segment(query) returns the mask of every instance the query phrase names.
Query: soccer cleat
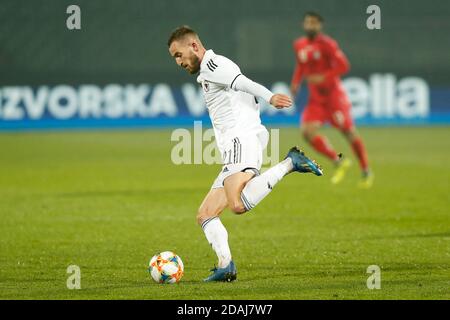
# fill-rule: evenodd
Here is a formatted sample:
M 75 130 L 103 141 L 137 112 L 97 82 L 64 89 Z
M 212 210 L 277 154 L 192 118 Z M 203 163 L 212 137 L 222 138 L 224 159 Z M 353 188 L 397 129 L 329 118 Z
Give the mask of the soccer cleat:
M 370 172 L 366 173 L 364 173 L 362 179 L 358 184 L 358 187 L 362 189 L 368 189 L 372 187 L 374 179 L 374 174 Z
M 290 149 L 285 159 L 287 158 L 291 158 L 294 167 L 293 171 L 296 171 L 302 173 L 307 173 L 311 172 L 318 176 L 324 175 L 319 163 L 318 165 L 315 160 L 310 159 L 306 157 L 303 151 L 296 146 Z
M 352 163 L 350 159 L 346 158 L 342 158 L 342 154 L 340 154 L 341 159 L 339 161 L 337 165 L 337 167 L 331 179 L 331 183 L 333 184 L 337 184 L 341 182 L 345 176 L 346 173 L 350 167 Z
M 233 261 L 231 261 L 227 266 L 223 268 L 218 268 L 216 267 L 210 270 L 214 272 L 210 275 L 210 276 L 203 280 L 206 282 L 219 281 L 223 281 L 230 282 L 236 280 L 237 276 L 237 271 L 235 265 Z

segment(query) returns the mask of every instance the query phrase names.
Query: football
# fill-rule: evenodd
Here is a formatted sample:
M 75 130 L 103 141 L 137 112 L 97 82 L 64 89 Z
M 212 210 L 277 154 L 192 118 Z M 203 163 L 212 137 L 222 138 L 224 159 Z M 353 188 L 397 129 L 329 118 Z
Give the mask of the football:
M 170 284 L 179 282 L 182 277 L 184 273 L 184 266 L 182 261 L 180 257 L 174 253 L 170 251 L 165 251 L 153 256 L 150 261 L 148 270 L 152 278 L 155 282 L 160 283 Z

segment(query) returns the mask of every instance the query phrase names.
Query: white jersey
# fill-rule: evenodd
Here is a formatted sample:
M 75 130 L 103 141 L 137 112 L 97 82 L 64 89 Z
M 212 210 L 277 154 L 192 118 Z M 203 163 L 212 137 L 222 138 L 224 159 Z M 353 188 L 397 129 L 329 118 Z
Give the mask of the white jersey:
M 230 140 L 238 136 L 245 136 L 251 134 L 258 134 L 263 131 L 267 131 L 265 127 L 261 124 L 259 104 L 256 97 L 248 93 L 241 91 L 236 91 L 236 87 L 234 87 L 234 82 L 241 74 L 240 68 L 231 60 L 221 55 L 217 55 L 211 50 L 207 50 L 200 65 L 200 73 L 196 81 L 202 85 L 204 98 L 214 130 L 218 148 L 223 153 L 225 144 Z

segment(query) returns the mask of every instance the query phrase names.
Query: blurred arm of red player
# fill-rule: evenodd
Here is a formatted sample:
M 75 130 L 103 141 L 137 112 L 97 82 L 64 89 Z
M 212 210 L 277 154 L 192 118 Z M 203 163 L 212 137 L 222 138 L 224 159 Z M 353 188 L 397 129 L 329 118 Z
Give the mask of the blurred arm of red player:
M 296 64 L 292 78 L 291 82 L 290 91 L 292 100 L 294 100 L 300 88 L 301 83 L 303 78 L 303 71 L 297 57 L 296 59 Z M 297 56 L 295 45 L 294 46 L 294 51 L 296 56 Z
M 339 77 L 347 73 L 350 69 L 350 65 L 348 59 L 339 47 L 336 41 L 331 40 L 326 42 L 326 51 L 330 64 L 331 68 L 323 74 L 323 79 L 319 83 L 323 81 L 333 80 L 334 78 Z

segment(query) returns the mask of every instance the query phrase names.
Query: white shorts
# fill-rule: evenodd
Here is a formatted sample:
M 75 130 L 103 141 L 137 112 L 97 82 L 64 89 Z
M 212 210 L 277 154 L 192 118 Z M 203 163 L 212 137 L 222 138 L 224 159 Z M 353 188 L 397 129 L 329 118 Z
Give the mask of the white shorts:
M 267 146 L 269 138 L 269 134 L 266 130 L 253 134 L 236 136 L 236 137 L 228 141 L 222 151 L 221 151 L 223 166 L 219 174 L 213 183 L 212 189 L 224 187 L 224 180 L 228 177 L 238 172 L 251 171 L 258 175 L 262 165 L 263 159 L 263 151 Z

